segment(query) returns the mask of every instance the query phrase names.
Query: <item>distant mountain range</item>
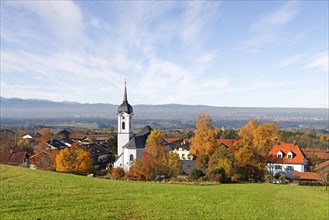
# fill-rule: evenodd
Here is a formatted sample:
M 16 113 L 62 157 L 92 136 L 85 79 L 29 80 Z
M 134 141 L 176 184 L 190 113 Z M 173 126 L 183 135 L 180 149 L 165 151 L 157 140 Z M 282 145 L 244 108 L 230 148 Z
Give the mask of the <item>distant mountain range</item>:
M 191 105 L 168 104 L 164 105 L 133 105 L 135 119 L 141 119 L 176 120 L 187 121 L 196 120 L 198 114 L 202 112 L 210 115 L 215 120 L 227 119 L 228 120 L 247 120 L 252 118 L 262 120 L 273 120 L 278 121 L 287 120 L 291 121 L 300 120 L 328 120 L 328 109 L 322 108 L 276 108 L 230 107 L 219 107 L 200 105 Z M 108 104 L 83 104 L 75 102 L 55 102 L 48 100 L 8 98 L 1 97 L 1 118 L 24 119 L 45 119 L 68 118 L 97 118 L 116 119 L 118 105 Z

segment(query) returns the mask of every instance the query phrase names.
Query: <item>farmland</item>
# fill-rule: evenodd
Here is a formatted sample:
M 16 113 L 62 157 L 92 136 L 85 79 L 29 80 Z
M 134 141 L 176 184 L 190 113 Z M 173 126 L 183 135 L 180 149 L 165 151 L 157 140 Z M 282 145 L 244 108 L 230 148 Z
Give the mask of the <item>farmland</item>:
M 10 166 L 0 165 L 1 179 L 1 205 L 0 209 L 1 219 L 328 219 L 328 191 L 323 190 L 323 187 L 308 187 L 292 185 L 257 184 L 233 184 L 211 185 L 190 185 L 148 182 L 138 182 L 116 181 L 42 171 Z

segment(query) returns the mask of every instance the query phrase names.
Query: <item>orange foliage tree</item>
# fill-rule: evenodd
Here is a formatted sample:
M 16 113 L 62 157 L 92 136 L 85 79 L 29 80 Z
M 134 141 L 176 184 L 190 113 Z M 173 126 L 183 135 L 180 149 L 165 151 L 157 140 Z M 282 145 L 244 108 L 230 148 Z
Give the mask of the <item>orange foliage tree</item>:
M 201 168 L 206 169 L 210 157 L 215 150 L 217 145 L 216 136 L 218 132 L 218 129 L 214 127 L 211 117 L 208 115 L 203 113 L 198 115 L 198 118 L 196 124 L 196 128 L 194 131 L 195 136 L 191 138 L 191 144 L 190 151 L 196 158 L 196 162 Z
M 133 164 L 130 171 L 125 176 L 134 179 L 154 180 L 157 175 L 164 175 L 168 176 L 170 172 L 168 164 L 168 154 L 167 150 L 164 145 L 163 141 L 163 137 L 161 133 L 157 130 L 153 130 L 149 136 L 146 143 L 146 148 L 141 158 L 137 159 Z
M 75 142 L 70 148 L 66 148 L 60 151 L 56 157 L 56 171 L 59 172 L 70 173 L 84 175 L 89 173 L 92 169 L 92 160 L 90 156 L 89 152 L 78 147 L 78 146 Z
M 31 164 L 35 165 L 37 169 L 53 171 L 55 171 L 56 167 L 56 155 L 57 155 L 59 151 L 57 150 L 51 150 L 49 151 L 45 151 L 34 154 L 29 160 L 30 164 Z

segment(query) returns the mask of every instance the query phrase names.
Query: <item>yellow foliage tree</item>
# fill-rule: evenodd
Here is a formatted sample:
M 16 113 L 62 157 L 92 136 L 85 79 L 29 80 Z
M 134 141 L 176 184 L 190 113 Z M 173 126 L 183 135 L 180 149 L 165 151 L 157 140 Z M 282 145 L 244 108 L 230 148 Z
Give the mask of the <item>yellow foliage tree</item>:
M 151 154 L 151 156 L 157 159 L 165 161 L 168 155 L 167 152 L 167 150 L 164 145 L 163 140 L 163 136 L 159 131 L 155 130 L 152 130 L 150 134 L 148 138 L 147 137 L 146 145 L 145 147 L 147 152 Z
M 56 159 L 56 171 L 59 172 L 78 174 L 84 175 L 89 173 L 91 171 L 92 167 L 92 160 L 90 156 L 89 152 L 80 148 L 76 146 L 72 146 L 71 148 L 66 148 L 62 150 L 57 154 Z
M 196 124 L 196 128 L 194 131 L 195 136 L 191 138 L 191 145 L 190 150 L 191 154 L 195 155 L 197 164 L 198 165 L 202 168 L 206 168 L 210 157 L 214 151 L 216 146 L 217 146 L 216 136 L 218 132 L 218 129 L 213 126 L 211 117 L 208 115 L 203 113 L 198 115 L 198 118 Z
M 253 145 L 258 153 L 264 156 L 266 156 L 271 149 L 276 143 L 278 141 L 283 141 L 284 137 L 281 131 L 278 126 L 275 122 L 268 122 L 258 126 L 253 132 Z
M 275 145 L 277 141 L 284 141 L 284 136 L 279 128 L 275 122 L 269 122 L 262 124 L 258 124 L 257 120 L 250 120 L 247 124 L 240 129 L 238 133 L 238 140 L 234 143 L 239 148 L 249 146 L 253 148 L 259 155 L 266 156 L 270 149 Z

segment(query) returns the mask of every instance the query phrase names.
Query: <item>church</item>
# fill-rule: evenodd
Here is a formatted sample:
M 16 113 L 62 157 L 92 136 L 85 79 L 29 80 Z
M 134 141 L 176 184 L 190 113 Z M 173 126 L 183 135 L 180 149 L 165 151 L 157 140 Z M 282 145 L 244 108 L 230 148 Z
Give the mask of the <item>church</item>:
M 126 82 L 125 84 L 123 101 L 118 110 L 118 121 L 117 144 L 117 159 L 114 163 L 114 167 L 123 167 L 127 172 L 130 168 L 132 161 L 141 156 L 145 150 L 145 146 L 147 138 L 153 129 L 148 125 L 147 125 L 136 135 L 133 134 L 132 124 L 133 118 L 133 110 L 132 106 L 128 103 Z

